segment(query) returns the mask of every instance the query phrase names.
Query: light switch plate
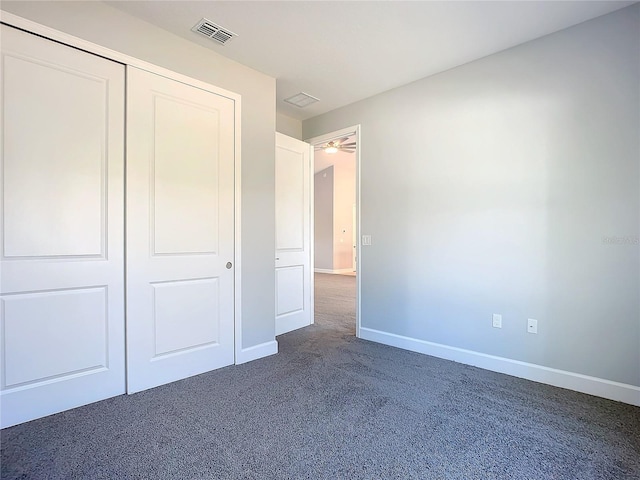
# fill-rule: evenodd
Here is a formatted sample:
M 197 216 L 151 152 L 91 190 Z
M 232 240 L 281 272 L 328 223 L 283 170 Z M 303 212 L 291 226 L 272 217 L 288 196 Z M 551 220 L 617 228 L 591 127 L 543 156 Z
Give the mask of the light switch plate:
M 535 319 L 528 319 L 527 325 L 527 329 L 528 333 L 537 334 L 538 321 Z
M 362 245 L 371 245 L 371 235 L 362 235 Z

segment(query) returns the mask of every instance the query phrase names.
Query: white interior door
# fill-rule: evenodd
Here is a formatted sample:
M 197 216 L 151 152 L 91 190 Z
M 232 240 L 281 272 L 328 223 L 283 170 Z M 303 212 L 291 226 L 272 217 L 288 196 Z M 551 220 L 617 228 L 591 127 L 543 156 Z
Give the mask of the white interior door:
M 313 151 L 312 145 L 278 133 L 276 133 L 276 155 L 275 180 L 276 202 L 276 250 L 275 254 L 276 300 L 276 313 L 275 330 L 278 335 L 309 325 L 313 323 L 311 246 L 310 237 L 311 228 L 310 201 L 311 177 L 310 173 Z
M 124 66 L 3 25 L 1 29 L 2 49 L 2 146 L 0 217 L 2 222 L 0 280 L 1 325 L 0 332 L 0 400 L 1 426 L 5 427 L 123 393 L 125 389 L 124 318 L 124 191 Z
M 234 188 L 234 100 L 135 68 L 128 68 L 127 136 L 127 392 L 132 393 L 231 364 L 234 360 Z

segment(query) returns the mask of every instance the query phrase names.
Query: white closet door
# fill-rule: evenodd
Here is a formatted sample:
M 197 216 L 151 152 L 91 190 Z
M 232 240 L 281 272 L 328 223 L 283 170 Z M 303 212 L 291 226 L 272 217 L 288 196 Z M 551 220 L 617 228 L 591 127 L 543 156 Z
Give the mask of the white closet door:
M 123 393 L 125 389 L 124 340 L 124 207 L 123 203 L 124 135 L 124 66 L 2 25 L 2 134 L 1 193 L 0 338 L 0 400 L 1 426 L 5 427 Z
M 127 139 L 127 354 L 128 392 L 132 393 L 231 364 L 234 360 L 234 191 L 234 100 L 135 68 L 128 68 Z

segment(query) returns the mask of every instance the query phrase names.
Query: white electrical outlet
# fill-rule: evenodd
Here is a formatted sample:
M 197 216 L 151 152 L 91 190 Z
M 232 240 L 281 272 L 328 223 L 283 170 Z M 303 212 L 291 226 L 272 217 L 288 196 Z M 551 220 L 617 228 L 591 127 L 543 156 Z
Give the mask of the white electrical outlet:
M 502 328 L 502 315 L 500 314 L 493 314 L 492 322 L 492 326 L 495 328 Z
M 527 326 L 527 331 L 528 333 L 537 334 L 538 332 L 538 321 L 535 319 L 528 319 Z
M 362 235 L 362 245 L 371 245 L 371 235 Z

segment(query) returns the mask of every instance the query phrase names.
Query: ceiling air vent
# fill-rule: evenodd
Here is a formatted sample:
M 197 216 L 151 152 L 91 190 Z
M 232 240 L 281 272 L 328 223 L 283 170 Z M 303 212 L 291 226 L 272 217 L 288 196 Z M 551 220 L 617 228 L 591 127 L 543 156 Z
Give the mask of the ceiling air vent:
M 230 40 L 238 35 L 204 18 L 192 28 L 192 31 L 199 33 L 222 45 L 224 45 Z
M 319 99 L 303 92 L 301 92 L 293 96 L 283 100 L 288 103 L 289 103 L 298 107 L 303 108 L 309 105 L 319 101 Z

